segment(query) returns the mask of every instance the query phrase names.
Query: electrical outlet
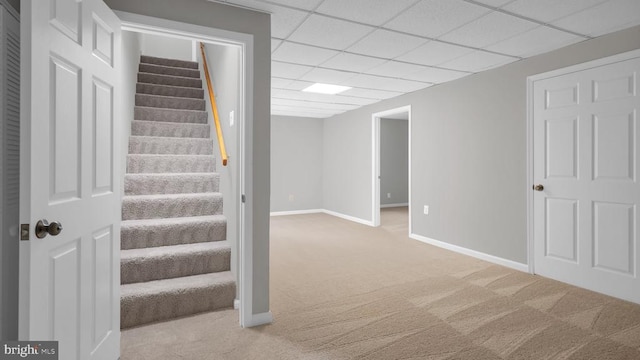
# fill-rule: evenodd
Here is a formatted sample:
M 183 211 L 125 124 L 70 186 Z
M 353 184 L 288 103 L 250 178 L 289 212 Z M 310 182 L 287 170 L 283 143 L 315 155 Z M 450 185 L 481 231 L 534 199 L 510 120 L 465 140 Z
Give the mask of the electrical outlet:
M 387 193 L 387 198 L 391 198 L 391 193 Z
M 425 204 L 424 209 L 423 211 L 425 215 L 428 215 L 429 213 L 429 207 L 430 206 L 426 205 Z
M 293 202 L 294 200 L 294 195 L 290 194 L 288 198 L 290 202 Z
M 233 110 L 231 111 L 230 111 L 229 115 L 229 119 L 230 127 L 233 127 L 234 126 L 235 114 Z

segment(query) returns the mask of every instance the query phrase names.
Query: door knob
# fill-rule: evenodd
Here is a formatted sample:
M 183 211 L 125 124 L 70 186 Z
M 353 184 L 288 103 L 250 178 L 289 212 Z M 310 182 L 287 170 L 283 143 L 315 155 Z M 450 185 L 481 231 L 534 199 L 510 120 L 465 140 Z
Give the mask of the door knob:
M 542 191 L 544 190 L 544 186 L 541 184 L 537 184 L 533 185 L 533 190 L 538 191 Z
M 63 230 L 62 226 L 63 225 L 59 222 L 54 221 L 50 223 L 44 219 L 38 221 L 35 228 L 36 236 L 38 238 L 43 238 L 47 236 L 47 234 L 54 236 L 58 235 Z

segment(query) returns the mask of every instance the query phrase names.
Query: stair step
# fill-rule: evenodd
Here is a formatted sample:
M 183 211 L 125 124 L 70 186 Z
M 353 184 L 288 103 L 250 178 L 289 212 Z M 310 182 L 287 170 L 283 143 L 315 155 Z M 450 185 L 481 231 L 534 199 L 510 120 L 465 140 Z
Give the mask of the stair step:
M 143 55 L 139 58 L 141 63 L 154 64 L 167 66 L 187 68 L 196 69 L 199 67 L 197 62 L 172 59 L 161 58 Z
M 138 82 L 142 83 L 146 83 L 163 85 L 176 86 L 196 88 L 202 88 L 202 80 L 194 78 L 177 76 L 148 73 L 138 73 Z
M 221 241 L 226 239 L 226 228 L 227 222 L 224 215 L 213 215 L 211 216 L 185 217 L 161 219 L 153 219 L 131 220 L 122 221 L 121 226 L 121 250 L 175 245 L 213 241 Z
M 209 138 L 211 127 L 207 124 L 181 123 L 164 122 L 141 120 L 133 120 L 132 122 L 131 135 L 138 136 L 172 137 L 203 138 Z
M 198 193 L 194 194 L 180 194 L 138 195 L 124 196 L 122 203 L 122 220 L 146 219 L 169 218 L 214 215 L 218 215 L 222 214 L 223 202 L 222 194 L 218 193 Z
M 231 248 L 227 240 L 221 241 L 166 246 L 142 249 L 121 250 L 121 284 L 126 284 L 181 277 L 218 272 L 230 270 L 230 264 Z
M 123 285 L 121 287 L 121 328 L 127 328 L 152 322 L 174 318 L 219 309 L 232 307 L 235 297 L 236 290 L 234 278 L 230 271 L 221 272 L 169 279 Z
M 142 94 L 135 94 L 135 105 L 145 107 L 164 108 L 179 109 L 194 110 L 205 111 L 205 101 L 202 99 L 196 99 L 177 97 L 172 97 L 156 95 Z
M 206 124 L 208 121 L 208 115 L 206 111 L 179 109 L 168 109 L 151 107 L 135 106 L 134 111 L 134 120 L 142 120 L 163 122 L 186 123 L 195 123 Z
M 219 192 L 219 183 L 220 177 L 218 173 L 159 173 L 157 174 L 125 174 L 124 183 L 124 187 L 125 195 L 173 194 L 184 193 L 196 193 Z
M 214 172 L 216 167 L 215 162 L 215 158 L 209 155 L 169 155 L 147 154 L 129 154 L 127 157 L 127 173 L 177 173 L 188 172 L 192 173 L 197 172 Z
M 185 98 L 189 98 L 204 99 L 204 89 L 199 88 L 201 89 L 190 87 L 172 86 L 144 83 L 136 83 L 136 93 L 145 94 L 176 97 Z
M 209 155 L 213 155 L 213 143 L 211 139 L 199 138 L 183 138 L 177 137 L 173 138 L 165 137 L 139 136 L 131 136 L 129 142 L 129 154 L 178 154 Z
M 139 63 L 139 72 L 148 73 L 152 73 L 166 75 L 195 78 L 200 78 L 200 73 L 199 69 L 194 69 L 154 64 L 144 63 Z

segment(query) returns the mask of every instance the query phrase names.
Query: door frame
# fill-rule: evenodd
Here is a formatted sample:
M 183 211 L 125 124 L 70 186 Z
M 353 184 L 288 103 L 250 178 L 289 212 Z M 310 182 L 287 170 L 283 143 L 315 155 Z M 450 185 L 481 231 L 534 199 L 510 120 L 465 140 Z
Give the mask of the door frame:
M 253 77 L 254 47 L 252 35 L 141 15 L 132 13 L 114 10 L 122 23 L 121 30 L 183 38 L 185 39 L 236 47 L 240 49 L 240 91 L 239 106 L 236 121 L 239 136 L 238 141 L 239 153 L 235 161 L 238 161 L 239 177 L 236 181 L 239 190 L 232 200 L 238 204 L 237 235 L 238 272 L 237 276 L 239 291 L 239 322 L 242 327 L 250 327 L 257 323 L 252 309 L 253 299 L 252 291 L 253 287 L 253 241 L 251 225 L 251 219 L 246 216 L 252 213 L 252 202 L 242 202 L 242 195 L 247 193 L 247 189 L 253 188 L 253 179 L 246 173 L 252 171 L 247 168 L 252 162 L 252 142 L 246 140 L 252 138 L 254 78 Z
M 616 63 L 636 58 L 640 58 L 640 49 L 638 49 L 574 65 L 527 77 L 526 92 L 526 115 L 526 184 L 525 188 L 526 194 L 526 208 L 527 253 L 528 269 L 529 273 L 535 274 L 534 229 L 534 206 L 533 192 L 531 188 L 533 184 L 534 146 L 533 129 L 534 115 L 533 111 L 534 107 L 534 98 L 533 89 L 536 81 L 544 80 L 555 77 L 586 70 L 597 67 Z
M 401 113 L 408 113 L 408 201 L 409 216 L 408 229 L 409 234 L 412 234 L 411 208 L 411 170 L 412 166 L 411 157 L 412 150 L 411 145 L 412 124 L 411 105 L 404 106 L 378 112 L 372 114 L 372 203 L 372 226 L 376 227 L 380 225 L 380 119 L 384 117 Z

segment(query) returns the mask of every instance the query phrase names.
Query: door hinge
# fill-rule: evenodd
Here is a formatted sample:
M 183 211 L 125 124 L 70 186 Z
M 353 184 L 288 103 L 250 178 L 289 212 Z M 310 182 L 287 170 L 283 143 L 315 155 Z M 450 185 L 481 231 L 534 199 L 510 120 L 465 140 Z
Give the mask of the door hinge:
M 28 241 L 30 236 L 29 237 L 30 229 L 30 224 L 21 224 L 21 231 L 20 240 L 23 241 Z
M 246 198 L 245 194 L 242 194 L 241 197 L 241 202 L 244 203 L 246 202 Z

